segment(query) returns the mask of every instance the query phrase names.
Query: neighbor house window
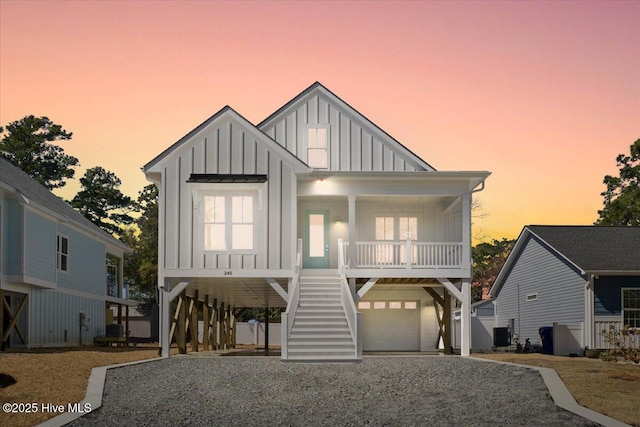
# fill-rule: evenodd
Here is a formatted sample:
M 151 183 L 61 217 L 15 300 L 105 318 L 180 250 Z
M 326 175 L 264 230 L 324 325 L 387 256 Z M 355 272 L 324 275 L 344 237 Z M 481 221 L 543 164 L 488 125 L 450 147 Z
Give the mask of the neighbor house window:
M 538 293 L 533 293 L 531 294 L 527 294 L 526 297 L 526 301 L 534 301 L 538 300 Z
M 326 169 L 328 168 L 328 129 L 324 127 L 313 127 L 308 128 L 307 143 L 307 151 L 308 165 L 313 168 Z
M 228 196 L 216 195 L 204 197 L 204 250 L 209 251 L 246 251 L 254 249 L 254 195 L 238 195 Z
M 640 328 L 640 289 L 623 289 L 622 292 L 623 325 L 628 325 L 633 328 Z
M 57 235 L 57 269 L 60 271 L 68 271 L 68 238 L 60 235 Z

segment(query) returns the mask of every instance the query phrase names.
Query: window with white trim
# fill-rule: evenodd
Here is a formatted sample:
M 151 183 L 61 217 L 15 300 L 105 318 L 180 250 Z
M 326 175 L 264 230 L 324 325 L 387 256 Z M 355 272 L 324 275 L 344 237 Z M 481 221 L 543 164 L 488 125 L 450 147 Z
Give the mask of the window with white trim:
M 68 270 L 68 238 L 59 234 L 57 237 L 57 270 L 67 272 Z
M 633 328 L 640 328 L 640 288 L 622 288 L 622 305 L 623 325 L 628 325 Z
M 366 310 L 371 308 L 371 303 L 368 301 L 359 301 L 358 304 L 358 309 L 362 310 Z
M 375 217 L 375 240 L 379 241 L 400 242 L 406 241 L 406 239 L 417 240 L 417 216 L 395 215 L 386 215 Z M 384 264 L 405 263 L 405 259 L 406 245 L 390 244 L 388 245 L 378 245 L 376 253 L 376 262 Z M 413 247 L 413 263 L 417 258 L 417 248 Z
M 313 168 L 324 169 L 328 169 L 328 129 L 325 127 L 309 127 L 307 137 L 307 162 L 309 166 Z
M 255 197 L 251 195 L 205 195 L 203 200 L 204 210 L 204 251 L 251 251 L 255 248 L 254 223 Z

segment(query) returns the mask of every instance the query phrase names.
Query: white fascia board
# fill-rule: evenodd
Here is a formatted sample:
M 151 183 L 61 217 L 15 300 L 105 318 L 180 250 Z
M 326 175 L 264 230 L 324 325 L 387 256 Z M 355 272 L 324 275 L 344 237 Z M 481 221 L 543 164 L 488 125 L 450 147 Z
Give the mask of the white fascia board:
M 612 276 L 640 276 L 640 271 L 636 270 L 586 270 L 585 273 L 589 275 Z
M 333 104 L 344 111 L 363 128 L 385 143 L 388 148 L 400 154 L 410 160 L 416 167 L 424 169 L 426 171 L 436 171 L 433 167 L 426 162 L 357 110 L 348 104 L 338 96 L 325 87 L 320 82 L 316 82 L 293 98 L 282 107 L 258 125 L 260 129 L 265 129 L 270 127 L 276 122 L 287 116 L 302 103 L 306 103 L 308 99 L 317 95 L 325 100 L 329 104 Z
M 491 300 L 497 298 L 498 294 L 506 279 L 506 276 L 519 256 L 524 246 L 528 241 L 529 237 L 536 237 L 549 250 L 577 269 L 581 275 L 588 274 L 583 269 L 573 262 L 563 254 L 550 245 L 543 239 L 525 226 L 521 232 L 515 244 L 506 261 L 495 280 L 494 283 L 489 291 L 489 296 Z
M 28 205 L 22 205 L 26 208 L 39 215 L 43 215 L 53 221 L 63 224 L 92 239 L 99 241 L 118 253 L 130 253 L 134 251 L 124 244 L 112 237 L 105 235 L 101 235 L 102 231 L 96 226 L 92 227 L 78 222 L 71 218 L 53 211 L 43 206 L 31 201 Z
M 149 180 L 158 181 L 163 169 L 163 165 L 172 159 L 183 154 L 186 146 L 203 135 L 210 127 L 223 120 L 228 120 L 237 125 L 249 133 L 255 138 L 267 146 L 269 150 L 277 152 L 283 159 L 283 160 L 291 165 L 296 173 L 306 173 L 311 170 L 307 165 L 283 147 L 230 107 L 226 106 L 175 143 L 142 168 L 143 171 Z
M 524 227 L 517 239 L 511 251 L 489 291 L 488 295 L 489 299 L 494 300 L 496 299 L 502 286 L 507 274 L 511 269 L 523 248 L 527 240 L 527 238 L 531 233 L 526 226 Z
M 469 192 L 484 182 L 491 174 L 491 172 L 485 171 L 438 171 L 430 172 L 426 171 L 408 172 L 382 171 L 373 171 L 369 172 L 359 171 L 338 172 L 330 171 L 314 170 L 306 175 L 298 175 L 298 181 L 326 180 L 329 179 L 339 181 L 351 181 L 364 180 L 369 181 L 377 179 L 384 181 L 431 182 L 448 183 L 467 183 Z
M 389 195 L 458 196 L 468 193 L 485 179 L 488 173 L 479 175 L 475 174 L 470 176 L 458 173 L 433 173 L 429 172 L 423 173 L 416 172 L 402 173 L 385 172 L 371 173 L 318 173 L 314 173 L 298 177 L 298 195 L 342 195 L 346 194 L 367 195 Z
M 281 278 L 286 278 L 293 277 L 294 273 L 293 269 L 274 270 L 264 269 L 213 269 L 165 269 L 161 271 L 164 278 L 179 279 L 183 281 L 192 281 L 198 278 L 234 278 L 238 279 L 245 278 L 262 278 L 266 277 Z
M 254 125 L 248 121 L 234 110 L 230 109 L 227 113 L 240 125 L 245 127 L 257 140 L 260 140 L 266 144 L 270 150 L 277 152 L 282 157 L 284 161 L 290 164 L 293 168 L 295 173 L 307 173 L 311 171 L 311 168 L 278 143 L 263 132 Z
M 542 242 L 548 248 L 553 252 L 563 259 L 568 263 L 573 266 L 579 271 L 581 275 L 585 275 L 587 273 L 583 269 L 568 258 L 561 252 L 556 249 L 547 242 L 542 238 L 533 232 L 534 231 L 529 230 L 530 234 L 534 236 Z

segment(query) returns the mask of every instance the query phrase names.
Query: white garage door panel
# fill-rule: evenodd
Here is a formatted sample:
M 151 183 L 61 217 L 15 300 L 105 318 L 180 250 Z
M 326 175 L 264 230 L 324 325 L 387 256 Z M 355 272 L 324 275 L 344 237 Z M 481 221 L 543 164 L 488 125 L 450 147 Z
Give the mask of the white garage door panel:
M 401 309 L 390 309 L 387 301 L 384 309 L 373 309 L 373 301 L 370 309 L 360 309 L 363 321 L 363 350 L 368 351 L 420 351 L 420 317 L 419 302 L 417 303 L 418 309 L 404 309 L 404 300 Z

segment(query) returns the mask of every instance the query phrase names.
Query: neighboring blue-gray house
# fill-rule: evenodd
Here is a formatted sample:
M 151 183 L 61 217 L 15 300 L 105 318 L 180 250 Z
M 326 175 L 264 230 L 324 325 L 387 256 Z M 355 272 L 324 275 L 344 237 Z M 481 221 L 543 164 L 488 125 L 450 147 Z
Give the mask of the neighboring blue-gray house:
M 105 334 L 106 308 L 109 304 L 126 304 L 130 302 L 123 299 L 122 282 L 123 254 L 131 249 L 97 227 L 14 165 L 0 157 L 0 326 L 2 347 L 18 347 L 69 346 L 92 343 L 94 337 Z
M 496 326 L 510 326 L 522 343 L 528 337 L 532 342 L 539 341 L 539 328 L 557 323 L 562 327 L 554 332 L 554 342 L 564 343 L 571 335 L 581 348 L 607 348 L 600 332 L 612 325 L 618 329 L 624 324 L 640 328 L 640 227 L 560 226 L 526 226 L 521 233 L 513 249 L 489 293 L 489 298 L 494 300 L 496 313 Z

